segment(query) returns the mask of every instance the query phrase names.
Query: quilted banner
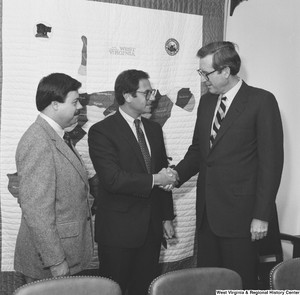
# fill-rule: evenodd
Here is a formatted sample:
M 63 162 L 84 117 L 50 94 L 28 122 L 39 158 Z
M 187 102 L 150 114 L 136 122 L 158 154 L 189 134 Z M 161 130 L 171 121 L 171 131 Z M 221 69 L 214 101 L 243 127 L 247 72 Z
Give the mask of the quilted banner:
M 21 211 L 17 201 L 8 190 L 8 174 L 16 172 L 14 157 L 18 142 L 25 131 L 35 120 L 38 113 L 35 104 L 35 96 L 37 85 L 42 77 L 54 72 L 63 72 L 83 82 L 80 91 L 81 101 L 84 107 L 78 124 L 71 132 L 73 140 L 86 165 L 92 190 L 97 186 L 97 178 L 88 155 L 87 132 L 93 124 L 113 113 L 117 108 L 113 93 L 115 79 L 120 72 L 127 69 L 138 69 L 148 72 L 153 88 L 158 89 L 156 106 L 150 118 L 163 126 L 165 140 L 168 156 L 172 158 L 170 164 L 176 165 L 182 158 L 191 142 L 200 95 L 200 80 L 196 70 L 199 65 L 195 54 L 202 44 L 202 16 L 99 2 L 78 0 L 32 0 L 28 1 L 12 0 L 3 0 L 3 20 L 2 31 L 3 45 L 3 81 L 1 119 L 1 153 L 0 158 L 1 172 L 0 176 L 2 229 L 1 262 L 2 271 L 12 271 L 15 243 L 20 221 Z M 177 239 L 168 245 L 168 250 L 162 249 L 160 262 L 177 261 L 193 255 L 195 223 L 195 177 L 181 187 L 173 190 L 173 194 L 176 217 L 175 222 Z

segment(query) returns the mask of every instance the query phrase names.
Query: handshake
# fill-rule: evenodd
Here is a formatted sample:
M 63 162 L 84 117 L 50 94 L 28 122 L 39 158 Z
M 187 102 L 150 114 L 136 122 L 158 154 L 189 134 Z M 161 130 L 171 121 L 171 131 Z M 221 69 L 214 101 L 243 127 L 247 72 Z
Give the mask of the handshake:
M 154 185 L 157 185 L 161 188 L 167 191 L 171 191 L 178 183 L 179 181 L 179 177 L 177 171 L 174 170 L 169 167 L 167 168 L 163 168 L 159 173 L 154 175 Z

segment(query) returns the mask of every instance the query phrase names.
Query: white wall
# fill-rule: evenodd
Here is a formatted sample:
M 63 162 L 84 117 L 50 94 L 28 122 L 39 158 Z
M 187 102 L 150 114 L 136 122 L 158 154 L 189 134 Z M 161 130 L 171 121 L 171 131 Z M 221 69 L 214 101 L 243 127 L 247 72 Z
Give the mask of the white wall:
M 282 115 L 285 139 L 284 138 L 285 158 L 283 177 L 277 199 L 280 227 L 282 232 L 300 235 L 300 133 L 299 129 L 300 121 L 300 87 L 300 0 L 250 0 L 242 3 L 235 9 L 233 16 L 228 16 L 225 39 L 237 43 L 242 61 L 242 67 L 240 75 L 249 85 L 256 86 L 271 91 L 277 98 Z

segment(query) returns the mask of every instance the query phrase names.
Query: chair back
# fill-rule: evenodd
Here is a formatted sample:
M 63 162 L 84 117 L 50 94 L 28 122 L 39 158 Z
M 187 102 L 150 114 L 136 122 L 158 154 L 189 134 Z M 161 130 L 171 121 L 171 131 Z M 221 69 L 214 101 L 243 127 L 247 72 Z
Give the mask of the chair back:
M 234 271 L 224 268 L 218 268 L 205 267 L 201 268 L 194 268 L 175 271 L 164 274 L 153 280 L 149 288 L 148 295 L 189 295 L 193 294 L 202 295 L 215 295 L 217 290 L 242 290 L 242 281 L 240 276 Z
M 26 284 L 19 288 L 14 292 L 14 295 L 77 295 L 86 295 L 84 294 L 93 295 L 122 295 L 121 289 L 117 283 L 109 279 L 101 277 L 89 276 L 69 276 L 67 277 L 60 277 L 47 279 L 36 281 L 32 283 Z
M 270 273 L 270 289 L 277 290 L 300 290 L 300 258 L 295 258 L 293 259 L 287 260 L 280 263 L 273 268 Z

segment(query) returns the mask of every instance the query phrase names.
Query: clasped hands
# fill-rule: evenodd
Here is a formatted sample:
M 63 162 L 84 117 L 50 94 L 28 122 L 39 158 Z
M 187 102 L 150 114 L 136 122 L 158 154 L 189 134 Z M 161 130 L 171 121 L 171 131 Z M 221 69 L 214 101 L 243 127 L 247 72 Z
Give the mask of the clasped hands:
M 173 170 L 172 168 L 168 167 L 169 168 L 164 168 L 157 174 L 158 182 L 155 183 L 161 188 L 167 191 L 171 191 L 178 183 L 179 181 L 179 177 L 177 171 Z

